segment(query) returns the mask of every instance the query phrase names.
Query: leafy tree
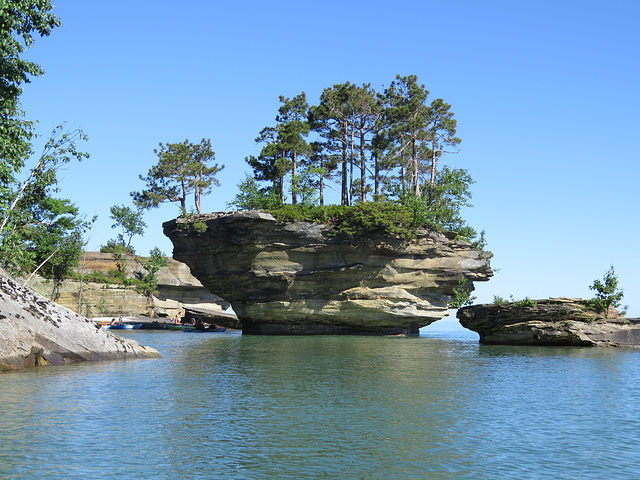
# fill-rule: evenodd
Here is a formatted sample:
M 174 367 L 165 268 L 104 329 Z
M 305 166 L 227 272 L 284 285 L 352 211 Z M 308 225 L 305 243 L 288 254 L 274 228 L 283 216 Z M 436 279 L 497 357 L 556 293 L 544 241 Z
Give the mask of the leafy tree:
M 475 296 L 471 296 L 471 292 L 473 289 L 473 284 L 466 279 L 463 275 L 458 281 L 458 287 L 453 287 L 453 295 L 452 300 L 449 305 L 449 308 L 458 309 L 473 304 L 473 302 L 476 298 Z
M 603 281 L 597 280 L 589 287 L 592 290 L 596 291 L 596 295 L 593 299 L 589 300 L 589 306 L 598 313 L 605 313 L 605 317 L 608 317 L 610 308 L 616 308 L 621 305 L 621 301 L 624 296 L 624 291 L 618 288 L 618 279 L 615 273 L 614 268 L 612 265 L 609 270 L 603 277 Z
M 53 197 L 58 192 L 57 170 L 73 159 L 81 160 L 89 156 L 76 149 L 76 142 L 87 138 L 81 130 L 65 131 L 63 126 L 56 127 L 37 160 L 24 179 L 23 170 L 32 156 L 33 122 L 26 120 L 19 104 L 23 84 L 44 73 L 39 65 L 21 58 L 21 54 L 34 43 L 34 36 L 48 36 L 52 29 L 60 25 L 60 20 L 51 13 L 52 6 L 49 0 L 0 0 L 0 51 L 2 55 L 0 70 L 0 249 L 2 266 L 15 273 L 32 272 L 27 281 L 37 272 L 51 278 L 63 278 L 77 261 L 81 248 L 81 234 L 86 225 L 79 217 L 77 208 L 67 200 Z
M 136 291 L 150 298 L 157 293 L 157 288 L 158 284 L 157 273 L 161 268 L 167 265 L 167 257 L 162 253 L 158 247 L 154 247 L 149 254 L 149 258 L 141 260 L 141 264 L 146 272 L 136 285 Z
M 44 72 L 39 65 L 21 58 L 21 54 L 34 43 L 34 35 L 48 36 L 53 28 L 62 24 L 54 14 L 50 13 L 52 6 L 50 0 L 0 0 L 0 52 L 2 57 L 0 72 L 0 196 L 4 198 L 9 192 L 7 187 L 14 182 L 14 175 L 19 173 L 32 152 L 30 143 L 33 135 L 33 122 L 26 120 L 19 104 L 19 98 L 22 92 L 22 85 L 30 82 L 30 77 L 41 76 Z
M 124 205 L 115 205 L 110 208 L 111 213 L 110 218 L 115 222 L 111 228 L 121 228 L 122 232 L 118 234 L 117 243 L 122 246 L 126 250 L 130 250 L 131 254 L 134 250 L 130 247 L 132 239 L 136 235 L 144 235 L 144 230 L 147 226 L 142 219 L 142 211 L 138 210 L 132 210 L 131 208 Z
M 278 193 L 274 190 L 269 188 L 265 189 L 261 189 L 255 179 L 249 175 L 245 175 L 244 181 L 237 185 L 240 191 L 235 197 L 234 201 L 228 203 L 226 207 L 234 208 L 238 210 L 255 210 L 276 208 L 282 204 Z
M 198 144 L 193 144 L 186 140 L 180 143 L 159 144 L 160 148 L 154 150 L 158 157 L 158 163 L 149 170 L 146 177 L 140 176 L 138 177 L 146 183 L 146 189 L 140 192 L 131 192 L 135 205 L 141 208 L 154 208 L 165 202 L 179 202 L 182 213 L 186 211 L 186 198 L 193 193 L 195 206 L 197 213 L 201 213 L 201 200 L 203 195 L 210 193 L 213 185 L 219 186 L 219 182 L 215 177 L 217 173 L 223 169 L 225 165 L 209 164 L 216 159 L 209 139 L 204 139 Z
M 45 276 L 52 278 L 61 278 L 67 274 L 78 259 L 81 248 L 81 235 L 84 225 L 78 214 L 77 208 L 66 199 L 60 199 L 53 197 L 58 191 L 57 171 L 73 159 L 82 160 L 89 155 L 76 149 L 76 140 L 87 140 L 82 131 L 64 132 L 63 127 L 58 125 L 44 147 L 43 152 L 25 180 L 20 183 L 14 178 L 5 187 L 7 195 L 0 197 L 0 209 L 3 215 L 0 227 L 0 249 L 3 267 L 15 273 L 40 271 Z

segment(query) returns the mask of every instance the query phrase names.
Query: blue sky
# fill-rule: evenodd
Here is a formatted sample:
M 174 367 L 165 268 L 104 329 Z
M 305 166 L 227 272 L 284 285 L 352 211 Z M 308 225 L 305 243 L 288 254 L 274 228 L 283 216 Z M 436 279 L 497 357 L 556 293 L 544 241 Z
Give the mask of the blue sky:
M 472 204 L 464 215 L 475 229 L 484 231 L 497 273 L 489 282 L 476 284 L 477 302 L 493 302 L 493 295 L 538 298 L 565 296 L 591 298 L 589 286 L 613 265 L 624 290 L 630 316 L 640 316 L 640 255 L 636 249 L 640 235 L 637 186 L 639 173 L 640 51 L 640 3 L 632 1 L 423 1 L 227 2 L 205 0 L 116 0 L 108 2 L 54 0 L 55 12 L 65 24 L 37 42 L 26 56 L 48 71 L 25 88 L 21 103 L 44 137 L 58 123 L 82 128 L 91 140 L 83 146 L 91 158 L 62 172 L 62 195 L 74 201 L 88 217 L 99 215 L 89 248 L 96 249 L 118 233 L 110 228 L 109 206 L 130 203 L 130 192 L 144 187 L 139 179 L 158 160 L 153 151 L 160 143 L 211 138 L 217 162 L 226 166 L 219 176 L 222 186 L 203 200 L 203 211 L 225 210 L 245 172 L 250 172 L 243 158 L 260 151 L 254 140 L 263 127 L 273 125 L 281 94 L 290 98 L 304 90 L 310 103 L 316 103 L 323 89 L 347 81 L 383 90 L 397 75 L 415 74 L 434 97 L 450 103 L 458 121 L 461 152 L 446 159 L 451 166 L 468 169 L 475 180 Z M 161 223 L 178 216 L 178 206 L 169 204 L 146 214 L 147 233 L 132 242 L 142 256 L 156 245 L 170 255 L 173 246 L 162 234 Z

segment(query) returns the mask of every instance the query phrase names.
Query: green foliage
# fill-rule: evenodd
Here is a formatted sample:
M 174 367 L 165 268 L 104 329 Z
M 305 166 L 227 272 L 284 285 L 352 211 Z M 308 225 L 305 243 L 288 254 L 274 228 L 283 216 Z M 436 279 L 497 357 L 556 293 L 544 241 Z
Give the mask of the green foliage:
M 618 288 L 618 279 L 615 273 L 614 268 L 612 265 L 609 270 L 603 277 L 603 281 L 597 280 L 589 287 L 592 290 L 596 291 L 596 297 L 588 301 L 588 308 L 589 308 L 597 313 L 604 313 L 606 318 L 608 317 L 610 308 L 616 308 L 621 305 L 621 301 L 624 296 L 624 291 Z
M 45 73 L 39 65 L 21 58 L 21 54 L 33 45 L 35 36 L 48 36 L 53 28 L 61 25 L 60 20 L 51 12 L 52 6 L 50 0 L 1 0 L 0 5 L 0 52 L 1 56 L 0 83 L 0 196 L 4 197 L 8 194 L 7 186 L 14 181 L 14 175 L 20 171 L 32 152 L 31 141 L 33 134 L 33 122 L 26 120 L 19 106 L 19 98 L 23 90 L 22 85 L 30 82 L 30 77 L 36 77 Z
M 348 237 L 360 237 L 374 234 L 393 235 L 404 238 L 410 238 L 415 235 L 411 227 L 412 214 L 410 210 L 399 204 L 392 202 L 379 203 L 375 202 L 358 203 L 351 207 L 340 205 L 321 206 L 297 205 L 286 205 L 271 211 L 275 218 L 282 221 L 303 221 L 327 223 L 332 224 L 335 232 Z
M 76 140 L 86 140 L 86 136 L 79 130 L 65 132 L 62 126 L 58 126 L 52 133 L 35 165 L 31 169 L 26 179 L 21 182 L 12 177 L 4 187 L 3 194 L 0 198 L 0 212 L 2 219 L 0 226 L 0 251 L 3 267 L 15 274 L 38 272 L 47 278 L 62 278 L 68 274 L 79 258 L 82 245 L 81 237 L 86 225 L 79 217 L 77 208 L 67 200 L 53 197 L 58 191 L 57 171 L 73 159 L 82 160 L 89 155 L 76 149 Z
M 165 255 L 160 251 L 158 247 L 154 247 L 150 252 L 150 256 L 146 259 L 141 260 L 141 264 L 146 272 L 136 285 L 136 291 L 150 298 L 157 293 L 157 273 L 159 269 L 167 265 L 167 260 Z
M 165 202 L 179 202 L 182 211 L 186 211 L 186 202 L 187 196 L 193 194 L 195 207 L 198 213 L 201 213 L 201 200 L 203 195 L 210 193 L 213 185 L 218 186 L 219 182 L 214 176 L 225 167 L 217 164 L 210 165 L 216 158 L 209 139 L 203 139 L 199 144 L 193 144 L 186 140 L 180 143 L 159 144 L 159 149 L 154 150 L 158 157 L 158 163 L 149 170 L 145 178 L 140 174 L 139 178 L 145 182 L 147 188 L 139 192 L 131 192 L 135 204 L 140 208 L 154 208 Z
M 526 296 L 525 299 L 515 302 L 514 305 L 517 308 L 535 307 L 538 303 L 534 300 L 530 299 Z
M 282 200 L 276 188 L 260 188 L 255 179 L 248 175 L 245 175 L 245 179 L 238 185 L 240 192 L 235 197 L 234 201 L 227 203 L 227 208 L 233 208 L 237 210 L 267 210 L 276 209 L 282 206 Z
M 0 261 L 3 267 L 16 274 L 37 272 L 48 278 L 61 278 L 69 274 L 80 253 L 82 230 L 86 227 L 78 217 L 77 209 L 68 200 L 54 198 L 57 188 L 56 171 L 73 158 L 80 160 L 89 156 L 76 150 L 74 141 L 87 139 L 81 131 L 65 132 L 62 126 L 55 128 L 42 153 L 23 181 L 19 179 L 28 160 L 34 153 L 31 144 L 34 123 L 26 119 L 19 105 L 19 98 L 23 90 L 23 85 L 44 72 L 40 66 L 20 57 L 33 44 L 36 36 L 47 36 L 62 22 L 51 12 L 52 6 L 50 0 L 0 0 L 0 126 Z
M 426 187 L 430 195 L 418 195 L 414 192 L 404 193 L 400 198 L 402 203 L 412 209 L 414 213 L 415 228 L 426 226 L 437 229 L 442 229 L 450 231 L 457 231 L 467 238 L 475 237 L 475 231 L 466 225 L 460 215 L 461 207 L 470 206 L 468 202 L 471 196 L 469 188 L 473 181 L 466 170 L 444 168 L 437 176 L 437 183 L 432 187 Z
M 467 280 L 463 275 L 458 281 L 458 287 L 453 289 L 454 294 L 452 300 L 449 305 L 449 308 L 453 308 L 456 309 L 465 306 L 471 305 L 476 298 L 470 294 L 473 288 L 472 283 Z
M 494 298 L 493 303 L 497 305 L 503 305 L 508 303 L 510 302 L 506 299 L 498 295 L 494 295 Z
M 124 254 L 131 254 L 131 255 L 135 254 L 135 248 L 124 245 L 118 241 L 112 239 L 108 240 L 106 245 L 100 247 L 100 253 Z
M 120 252 L 113 254 L 116 261 L 117 269 L 118 270 L 112 271 L 112 275 L 119 281 L 117 282 L 126 286 L 130 286 L 134 283 L 133 279 L 129 277 L 128 270 L 128 258 L 126 253 Z
M 115 205 L 110 208 L 110 218 L 115 222 L 111 228 L 121 228 L 122 232 L 118 234 L 117 243 L 133 253 L 133 248 L 130 247 L 131 241 L 135 235 L 143 235 L 146 224 L 142 219 L 142 211 L 138 210 L 136 211 L 124 205 Z
M 199 220 L 199 215 L 193 212 L 185 212 L 183 211 L 181 216 L 185 221 L 185 228 L 189 231 L 199 233 L 203 233 L 207 230 L 207 225 L 205 221 Z
M 324 205 L 325 181 L 340 183 L 340 204 L 345 206 L 368 202 L 371 197 L 376 201 L 398 200 L 413 212 L 411 229 L 426 228 L 456 232 L 471 242 L 478 234 L 461 217 L 462 208 L 470 206 L 472 178 L 467 170 L 448 167 L 442 163 L 442 157 L 461 142 L 456 136 L 457 122 L 449 104 L 439 98 L 427 103 L 428 92 L 415 75 L 397 76 L 384 92 L 377 92 L 368 84 L 358 86 L 347 82 L 323 89 L 317 106 L 308 106 L 304 93 L 290 100 L 282 97 L 276 126 L 262 128 L 256 141 L 264 144 L 259 156 L 245 158 L 253 170 L 253 183 L 246 179 L 240 186 L 241 192 L 229 206 L 240 209 L 274 209 L 274 205 L 265 206 L 267 193 L 280 196 L 279 204 L 285 204 L 285 186 L 289 185 L 293 204 Z M 315 134 L 318 140 L 308 143 L 303 138 L 309 133 Z M 481 249 L 486 245 L 482 236 L 476 244 Z M 264 190 L 259 182 L 271 182 L 270 187 Z

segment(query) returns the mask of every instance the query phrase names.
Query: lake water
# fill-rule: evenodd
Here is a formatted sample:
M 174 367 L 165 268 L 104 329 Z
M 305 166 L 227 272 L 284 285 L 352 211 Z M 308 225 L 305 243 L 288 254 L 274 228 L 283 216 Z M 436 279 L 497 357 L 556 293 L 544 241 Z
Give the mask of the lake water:
M 270 337 L 154 331 L 136 331 L 125 334 L 161 351 L 163 358 L 48 367 L 0 375 L 0 479 L 376 479 L 635 479 L 640 477 L 640 350 L 627 349 L 479 346 L 477 336 L 452 321 L 440 321 L 413 338 L 344 336 Z

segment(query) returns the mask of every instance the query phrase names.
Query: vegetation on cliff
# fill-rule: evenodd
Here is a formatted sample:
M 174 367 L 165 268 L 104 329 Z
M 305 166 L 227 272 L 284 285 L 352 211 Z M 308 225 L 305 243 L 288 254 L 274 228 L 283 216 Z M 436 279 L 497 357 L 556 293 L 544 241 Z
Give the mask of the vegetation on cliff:
M 588 301 L 588 307 L 598 313 L 604 313 L 607 318 L 611 308 L 616 308 L 621 305 L 621 301 L 624 296 L 624 291 L 617 286 L 619 282 L 614 270 L 612 265 L 604 276 L 603 281 L 597 280 L 588 288 L 596 292 L 596 296 Z
M 275 127 L 264 127 L 256 139 L 263 147 L 259 156 L 245 158 L 253 171 L 253 177 L 247 176 L 239 185 L 240 192 L 229 206 L 238 209 L 267 209 L 280 219 L 331 222 L 339 231 L 348 235 L 375 232 L 412 236 L 416 229 L 425 227 L 458 232 L 463 237 L 471 239 L 478 235 L 461 217 L 461 208 L 470 205 L 472 178 L 466 170 L 453 168 L 442 163 L 442 156 L 461 142 L 456 136 L 457 123 L 450 105 L 439 98 L 427 103 L 429 93 L 413 74 L 403 77 L 398 75 L 386 90 L 377 93 L 369 84 L 359 87 L 348 82 L 324 89 L 317 106 L 309 105 L 304 92 L 291 99 L 281 96 Z M 325 191 L 333 180 L 340 185 L 340 206 L 324 207 L 326 198 Z M 287 205 L 286 185 L 291 195 L 291 205 Z

